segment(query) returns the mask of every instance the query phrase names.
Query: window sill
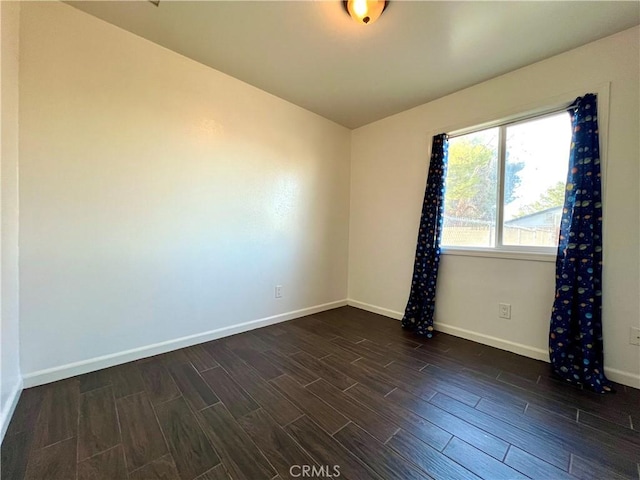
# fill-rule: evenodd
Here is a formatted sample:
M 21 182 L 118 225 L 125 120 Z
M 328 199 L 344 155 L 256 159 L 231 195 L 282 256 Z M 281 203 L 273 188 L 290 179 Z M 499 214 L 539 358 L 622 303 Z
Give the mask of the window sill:
M 524 261 L 555 262 L 556 258 L 556 253 L 522 251 L 500 250 L 494 249 L 472 248 L 442 247 L 440 252 L 444 255 L 495 258 Z

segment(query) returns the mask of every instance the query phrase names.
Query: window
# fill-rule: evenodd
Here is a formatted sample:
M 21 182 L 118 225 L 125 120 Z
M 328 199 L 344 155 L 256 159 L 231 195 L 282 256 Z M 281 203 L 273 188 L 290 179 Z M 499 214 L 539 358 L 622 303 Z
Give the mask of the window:
M 554 252 L 557 245 L 567 174 L 571 136 L 571 124 L 569 114 L 563 111 L 534 118 L 505 124 L 461 135 L 452 135 L 449 141 L 442 246 L 476 249 L 497 249 L 501 250 Z

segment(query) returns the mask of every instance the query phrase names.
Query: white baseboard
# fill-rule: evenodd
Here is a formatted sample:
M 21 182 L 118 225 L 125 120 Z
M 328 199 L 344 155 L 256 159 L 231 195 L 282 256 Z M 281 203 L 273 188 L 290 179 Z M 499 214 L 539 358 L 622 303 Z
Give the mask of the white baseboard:
M 547 350 L 495 337 L 439 322 L 434 322 L 434 328 L 438 331 L 486 345 L 521 355 L 526 357 L 549 362 L 549 354 Z M 640 388 L 640 375 L 633 373 L 613 368 L 605 367 L 605 372 L 609 380 L 625 385 L 636 388 Z M 403 313 L 396 311 L 358 301 L 351 299 L 347 300 L 348 305 L 385 316 L 398 320 L 402 319 Z
M 364 310 L 398 320 L 401 320 L 403 317 L 403 313 L 388 309 L 365 303 L 350 299 L 347 300 L 348 305 Z
M 2 441 L 6 433 L 7 429 L 16 407 L 21 393 L 23 389 L 23 380 L 20 378 L 12 390 L 6 403 L 4 407 L 0 413 L 0 444 Z
M 521 355 L 526 357 L 549 362 L 549 351 L 526 345 L 477 332 L 472 331 L 458 327 L 445 324 L 438 322 L 434 322 L 434 328 L 438 331 L 486 345 Z
M 186 347 L 259 328 L 332 309 L 347 305 L 347 300 L 341 300 L 246 322 L 192 335 L 102 356 L 38 371 L 23 375 L 25 388 L 36 386 L 117 365 Z
M 640 375 L 629 372 L 607 367 L 605 367 L 605 373 L 608 379 L 615 382 L 638 389 L 640 389 Z

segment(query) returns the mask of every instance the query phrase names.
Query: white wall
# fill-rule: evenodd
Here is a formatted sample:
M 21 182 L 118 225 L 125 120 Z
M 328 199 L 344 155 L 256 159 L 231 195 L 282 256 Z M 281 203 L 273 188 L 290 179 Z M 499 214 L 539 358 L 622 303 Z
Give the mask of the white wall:
M 0 5 L 0 62 L 1 68 L 0 87 L 0 155 L 1 195 L 0 253 L 1 257 L 0 293 L 0 441 L 4 435 L 9 419 L 21 390 L 22 382 L 19 363 L 18 286 L 18 106 L 19 11 L 20 3 L 2 1 Z
M 640 28 L 634 28 L 513 72 L 353 131 L 352 136 L 351 207 L 349 263 L 349 297 L 354 304 L 394 316 L 401 316 L 408 297 L 418 225 L 428 166 L 427 150 L 431 134 L 497 119 L 566 97 L 577 92 L 586 93 L 610 82 L 610 119 L 606 153 L 603 298 L 605 362 L 612 379 L 640 387 L 640 347 L 629 345 L 629 328 L 640 324 L 639 239 L 639 97 L 640 82 L 638 65 Z M 438 287 L 436 320 L 440 329 L 539 358 L 546 358 L 548 326 L 554 291 L 554 263 L 445 255 L 442 259 Z M 512 320 L 497 319 L 498 301 L 512 304 Z
M 101 359 L 96 363 L 81 362 L 263 318 L 347 299 L 350 133 L 347 129 L 239 81 L 158 46 L 64 4 L 27 2 L 22 6 L 20 79 L 21 323 L 21 360 L 26 383 L 33 384 L 154 352 L 150 350 Z M 274 285 L 283 284 L 284 298 L 274 299 Z M 180 342 L 159 345 L 165 350 L 181 347 Z M 207 339 L 203 337 L 184 340 L 193 343 Z

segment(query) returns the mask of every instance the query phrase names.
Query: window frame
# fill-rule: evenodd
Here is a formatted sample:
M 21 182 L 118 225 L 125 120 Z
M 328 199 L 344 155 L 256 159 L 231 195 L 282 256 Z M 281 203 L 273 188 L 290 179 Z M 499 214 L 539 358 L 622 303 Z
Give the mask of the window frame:
M 498 206 L 496 214 L 496 245 L 492 247 L 448 246 L 441 246 L 441 254 L 454 256 L 496 258 L 510 260 L 549 262 L 555 262 L 558 247 L 546 247 L 502 245 L 502 224 L 504 205 L 504 192 L 502 187 L 504 166 L 506 159 L 505 151 L 506 143 L 506 127 L 566 111 L 576 98 L 588 92 L 596 93 L 598 100 L 598 117 L 600 137 L 600 149 L 602 184 L 602 195 L 605 199 L 606 185 L 606 165 L 609 116 L 610 82 L 598 85 L 594 88 L 584 88 L 548 99 L 546 101 L 516 109 L 506 114 L 493 116 L 493 120 L 485 121 L 467 122 L 465 127 L 460 128 L 459 124 L 435 131 L 429 138 L 439 132 L 448 132 L 448 137 L 452 138 L 496 127 L 500 128 L 498 168 Z M 606 228 L 606 219 L 602 227 Z M 501 237 L 498 245 L 498 233 Z

